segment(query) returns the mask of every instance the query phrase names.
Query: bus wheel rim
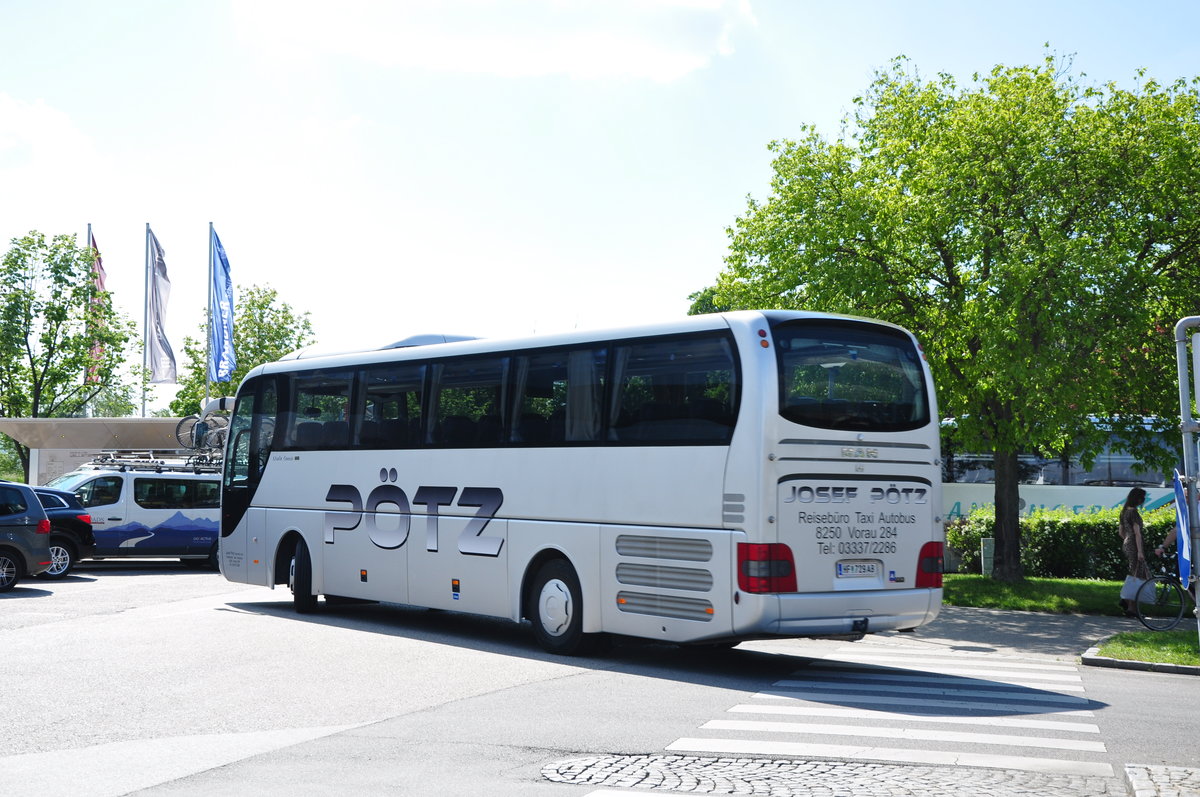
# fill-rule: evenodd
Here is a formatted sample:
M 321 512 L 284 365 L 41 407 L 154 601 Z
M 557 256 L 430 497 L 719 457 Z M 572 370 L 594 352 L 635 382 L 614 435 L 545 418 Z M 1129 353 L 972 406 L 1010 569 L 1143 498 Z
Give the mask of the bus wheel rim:
M 566 632 L 570 625 L 573 616 L 574 604 L 569 587 L 560 579 L 551 579 L 543 585 L 539 598 L 539 621 L 545 632 L 553 636 L 559 636 Z

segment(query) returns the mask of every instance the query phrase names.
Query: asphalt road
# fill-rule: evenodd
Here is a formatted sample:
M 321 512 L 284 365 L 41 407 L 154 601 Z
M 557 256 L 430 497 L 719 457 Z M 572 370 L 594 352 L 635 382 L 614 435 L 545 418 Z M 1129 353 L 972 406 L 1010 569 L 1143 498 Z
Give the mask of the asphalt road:
M 1195 677 L 1080 667 L 1076 657 L 1098 639 L 1129 624 L 1119 618 L 1061 618 L 947 608 L 938 622 L 913 634 L 880 634 L 858 643 L 796 640 L 745 643 L 731 652 L 709 653 L 649 643 L 619 643 L 602 658 L 563 659 L 540 652 L 527 629 L 506 622 L 391 605 L 340 607 L 302 618 L 291 611 L 288 592 L 230 584 L 217 575 L 167 563 L 85 565 L 64 582 L 27 581 L 0 600 L 0 695 L 4 696 L 0 795 L 422 794 L 567 795 L 666 793 L 674 786 L 725 794 L 755 779 L 779 794 L 816 794 L 831 784 L 863 794 L 923 794 L 1013 793 L 1042 784 L 1041 794 L 1125 794 L 1127 764 L 1200 769 L 1200 691 Z M 755 761 L 775 769 L 766 775 L 742 772 Z M 875 778 L 853 789 L 850 778 Z

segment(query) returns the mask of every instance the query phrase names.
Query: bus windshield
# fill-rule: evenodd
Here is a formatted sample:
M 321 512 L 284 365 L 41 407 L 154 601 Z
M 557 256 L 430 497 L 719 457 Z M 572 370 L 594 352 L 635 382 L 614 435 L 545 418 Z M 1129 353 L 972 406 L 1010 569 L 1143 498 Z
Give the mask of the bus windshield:
M 880 432 L 906 431 L 923 427 L 930 422 L 929 405 L 918 352 L 910 338 L 899 331 L 853 323 L 805 320 L 780 324 L 773 330 L 780 367 L 780 414 L 789 421 L 819 428 Z

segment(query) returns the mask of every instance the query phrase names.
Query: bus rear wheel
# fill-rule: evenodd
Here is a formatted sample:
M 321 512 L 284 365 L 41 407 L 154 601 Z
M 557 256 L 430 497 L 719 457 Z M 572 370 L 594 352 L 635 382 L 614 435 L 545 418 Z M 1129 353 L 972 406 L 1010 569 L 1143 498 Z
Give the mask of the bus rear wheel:
M 306 614 L 314 612 L 317 607 L 317 597 L 312 591 L 312 567 L 310 554 L 305 542 L 301 538 L 297 543 L 290 563 L 288 583 L 293 595 L 294 608 L 297 613 Z
M 544 650 L 561 655 L 578 655 L 589 649 L 590 636 L 583 633 L 583 607 L 579 580 L 572 566 L 563 559 L 553 559 L 542 565 L 538 570 L 531 585 L 527 614 L 532 623 L 535 637 Z

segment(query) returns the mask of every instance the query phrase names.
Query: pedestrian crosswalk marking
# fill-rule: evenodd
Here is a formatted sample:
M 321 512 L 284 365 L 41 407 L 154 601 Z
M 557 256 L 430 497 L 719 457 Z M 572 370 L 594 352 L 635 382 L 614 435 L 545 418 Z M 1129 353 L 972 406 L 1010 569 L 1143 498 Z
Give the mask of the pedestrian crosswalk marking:
M 946 666 L 926 665 L 919 668 L 888 667 L 889 670 L 902 674 L 913 672 L 972 676 L 981 678 L 985 676 L 992 680 L 1000 680 L 1008 678 L 1054 682 L 1079 682 L 1083 679 L 1077 674 L 1063 674 L 1045 673 L 1034 676 L 1030 674 L 1001 669 L 978 669 L 971 667 L 961 667 L 958 662 Z M 844 662 L 837 660 L 822 660 L 821 665 L 828 668 L 852 670 L 872 666 L 865 662 Z
M 886 761 L 923 764 L 1011 769 L 1068 775 L 1114 777 L 1113 768 L 1108 763 L 949 751 L 785 742 L 768 742 L 739 739 L 682 738 L 665 748 L 674 751 L 702 752 L 747 755 L 769 755 L 796 758 L 816 757 L 821 758 Z
M 714 730 L 820 735 L 899 739 L 974 744 L 989 744 L 1013 747 L 1026 747 L 1094 752 L 1106 752 L 1103 743 L 1085 740 L 1003 734 L 988 734 L 908 728 L 888 728 L 873 726 L 838 725 L 830 724 L 770 721 L 715 720 L 704 724 L 701 729 Z
M 839 647 L 832 653 L 854 655 L 878 653 L 892 655 L 935 656 L 941 658 L 981 659 L 992 663 L 1005 661 L 1030 662 L 1027 658 L 1004 655 L 991 651 L 931 648 L 927 646 L 921 646 L 890 644 L 883 644 L 876 640 L 864 640 L 856 643 Z M 1068 665 L 1045 663 L 1039 666 L 1072 666 Z
M 1036 663 L 980 654 L 881 648 L 842 648 L 801 668 L 700 727 L 696 736 L 678 739 L 666 749 L 693 753 L 849 760 L 1013 769 L 1059 775 L 1113 777 L 1112 765 L 1094 758 L 1107 752 L 1094 716 L 1077 668 L 1054 663 Z M 858 744 L 831 744 L 840 739 Z M 1018 755 L 1024 748 L 1035 755 Z
M 968 709 L 981 712 L 987 711 L 1009 713 L 1016 711 L 1047 713 L 1047 706 L 1030 703 L 1006 703 L 999 705 L 992 703 L 984 703 L 977 700 L 948 700 L 928 698 L 906 698 L 887 695 L 855 695 L 842 692 L 826 692 L 766 690 L 755 694 L 754 698 L 767 699 L 813 700 L 856 704 L 925 707 L 929 709 Z M 1091 716 L 1091 711 L 1079 710 L 1084 716 Z
M 812 665 L 802 670 L 797 671 L 796 675 L 806 675 L 810 673 L 843 675 L 852 673 L 857 680 L 902 680 L 932 683 L 951 683 L 962 684 L 966 681 L 974 680 L 989 684 L 1022 686 L 1027 683 L 1035 685 L 1031 688 L 1045 688 L 1051 686 L 1039 681 L 1036 677 L 1023 676 L 1022 680 L 1001 679 L 996 677 L 967 679 L 960 675 L 944 674 L 926 670 L 910 670 L 891 668 L 862 668 L 838 666 L 834 662 L 832 666 Z M 1051 688 L 1060 688 L 1059 684 L 1054 684 Z
M 961 697 L 994 697 L 1001 700 L 1042 700 L 1053 703 L 1087 703 L 1087 699 L 1078 695 L 1064 695 L 1044 691 L 1045 687 L 1026 687 L 1022 690 L 1006 689 L 967 689 L 961 678 L 957 679 L 960 687 L 926 687 L 922 685 L 915 687 L 909 684 L 944 683 L 955 683 L 954 679 L 922 678 L 909 678 L 899 679 L 900 683 L 877 683 L 884 681 L 893 682 L 899 680 L 895 676 L 887 678 L 862 678 L 856 673 L 853 681 L 844 677 L 791 679 L 774 682 L 775 687 L 803 689 L 833 685 L 840 688 L 863 690 L 888 691 L 904 690 L 906 694 L 929 695 L 953 695 Z M 1084 691 L 1083 687 L 1054 687 L 1065 691 Z M 841 673 L 828 672 L 817 675 L 835 676 Z M 1014 684 L 1002 684 L 1008 687 Z M 981 687 L 985 684 L 976 683 Z
M 1060 730 L 1068 732 L 1100 734 L 1098 725 L 1083 722 L 1005 717 L 979 716 L 973 717 L 930 715 L 881 711 L 876 710 L 777 705 L 755 705 L 741 704 L 727 710 L 731 713 L 737 713 L 784 716 L 810 716 L 827 718 L 858 719 L 881 721 L 898 721 L 908 723 L 928 723 L 962 725 L 984 725 L 992 727 L 1025 728 L 1043 730 Z M 1078 712 L 1090 716 L 1092 712 Z M 1071 715 L 1076 712 L 1064 712 Z
M 921 655 L 914 654 L 897 656 L 890 653 L 878 653 L 867 651 L 847 650 L 844 656 L 840 650 L 835 657 L 824 657 L 822 661 L 885 662 L 903 662 L 907 664 L 924 664 L 941 665 L 947 661 L 944 656 L 931 657 L 927 654 Z M 1028 670 L 1050 672 L 1063 672 L 1075 674 L 1077 670 L 1074 666 L 1068 665 L 1026 663 L 1010 661 L 985 660 L 973 661 L 966 659 L 953 659 L 954 666 L 972 666 L 976 665 L 994 667 L 998 666 L 1012 670 Z

